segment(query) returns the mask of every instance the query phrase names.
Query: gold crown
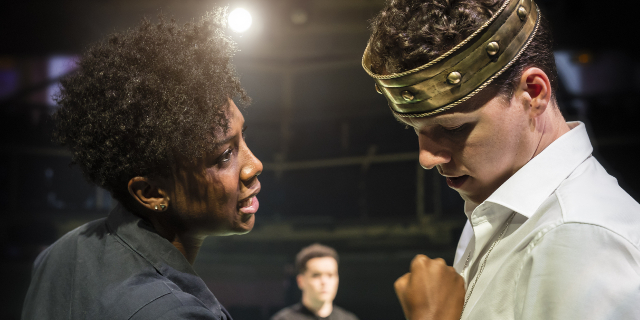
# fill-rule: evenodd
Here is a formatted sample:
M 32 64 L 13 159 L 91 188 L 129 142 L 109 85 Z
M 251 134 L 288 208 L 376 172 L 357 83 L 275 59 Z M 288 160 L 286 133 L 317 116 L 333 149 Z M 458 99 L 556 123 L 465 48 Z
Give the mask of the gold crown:
M 506 0 L 492 17 L 470 36 L 447 52 L 426 64 L 414 69 L 399 73 L 383 75 L 373 73 L 370 69 L 370 42 L 365 50 L 362 61 L 363 68 L 376 82 L 375 89 L 386 97 L 392 110 L 400 117 L 426 117 L 447 110 L 467 100 L 484 88 L 514 63 L 532 40 L 538 28 L 540 17 L 539 9 L 533 0 Z

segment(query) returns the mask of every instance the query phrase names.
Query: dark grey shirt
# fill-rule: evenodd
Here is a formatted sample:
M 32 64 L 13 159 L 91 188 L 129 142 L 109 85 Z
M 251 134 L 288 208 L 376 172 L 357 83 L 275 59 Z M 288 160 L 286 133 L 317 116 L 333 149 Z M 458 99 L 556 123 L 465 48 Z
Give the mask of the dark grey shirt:
M 107 218 L 88 223 L 66 234 L 38 256 L 34 264 L 31 283 L 24 303 L 22 319 L 162 319 L 203 319 L 232 320 L 228 314 L 185 258 L 171 243 L 157 234 L 149 223 L 118 205 Z
M 350 312 L 343 309 L 335 305 L 333 307 L 332 313 L 327 317 L 320 317 L 316 315 L 305 307 L 302 303 L 299 303 L 286 308 L 281 310 L 272 317 L 271 320 L 318 320 L 322 319 L 331 320 L 359 320 L 356 316 Z

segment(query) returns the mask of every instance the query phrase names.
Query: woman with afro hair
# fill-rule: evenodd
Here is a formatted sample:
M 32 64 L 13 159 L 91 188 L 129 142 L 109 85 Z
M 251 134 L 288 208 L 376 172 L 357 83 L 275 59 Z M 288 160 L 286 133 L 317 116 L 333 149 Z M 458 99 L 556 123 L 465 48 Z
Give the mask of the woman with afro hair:
M 68 233 L 37 257 L 22 316 L 26 319 L 232 319 L 194 271 L 192 265 L 205 237 L 248 233 L 253 227 L 255 213 L 259 206 L 256 194 L 261 190 L 257 176 L 262 172 L 262 164 L 250 151 L 243 138 L 244 119 L 233 99 L 248 103 L 249 99 L 240 84 L 231 60 L 236 48 L 225 32 L 225 9 L 217 9 L 200 20 L 182 25 L 160 18 L 157 24 L 145 19 L 137 29 L 113 35 L 89 48 L 79 61 L 78 71 L 61 81 L 61 92 L 57 99 L 60 108 L 54 115 L 55 126 L 54 139 L 71 150 L 73 163 L 78 165 L 88 180 L 109 191 L 120 204 L 105 218 L 91 222 Z

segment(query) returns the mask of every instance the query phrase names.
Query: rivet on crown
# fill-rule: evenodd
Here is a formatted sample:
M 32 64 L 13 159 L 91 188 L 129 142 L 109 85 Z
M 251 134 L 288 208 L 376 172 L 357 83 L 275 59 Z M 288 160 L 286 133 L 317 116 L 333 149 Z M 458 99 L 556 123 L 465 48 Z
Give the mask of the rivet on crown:
M 527 16 L 527 9 L 522 6 L 520 6 L 517 11 L 518 17 L 522 20 L 524 20 Z
M 460 73 L 456 71 L 452 72 L 447 76 L 447 82 L 450 84 L 454 85 L 460 83 L 462 77 Z
M 378 94 L 383 94 L 381 90 L 377 84 L 375 84 L 375 89 Z
M 412 101 L 414 99 L 414 95 L 410 92 L 406 90 L 401 93 L 401 94 L 404 100 L 408 101 Z
M 486 50 L 489 56 L 494 56 L 498 53 L 500 48 L 498 42 L 494 41 L 493 41 L 486 45 Z

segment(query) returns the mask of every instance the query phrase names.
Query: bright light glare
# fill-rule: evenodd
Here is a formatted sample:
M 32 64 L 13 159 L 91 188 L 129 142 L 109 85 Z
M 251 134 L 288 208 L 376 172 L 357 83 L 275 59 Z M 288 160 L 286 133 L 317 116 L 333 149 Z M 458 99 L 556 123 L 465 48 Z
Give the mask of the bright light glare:
M 229 15 L 228 19 L 229 25 L 232 30 L 236 32 L 243 32 L 247 30 L 251 26 L 252 22 L 252 18 L 250 13 L 246 10 L 242 8 L 235 8 Z

